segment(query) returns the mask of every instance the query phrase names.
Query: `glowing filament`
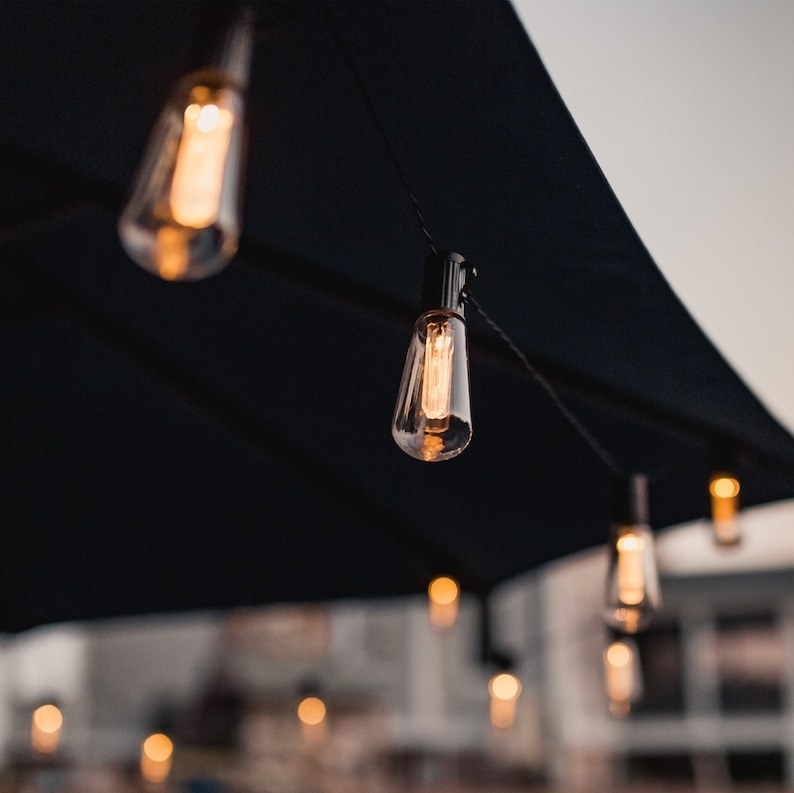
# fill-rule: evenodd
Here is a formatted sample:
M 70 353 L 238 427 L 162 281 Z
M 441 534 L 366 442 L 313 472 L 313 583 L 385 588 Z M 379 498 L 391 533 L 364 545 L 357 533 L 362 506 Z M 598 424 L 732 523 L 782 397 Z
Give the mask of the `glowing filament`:
M 142 743 L 140 765 L 142 778 L 148 783 L 162 783 L 168 778 L 171 769 L 173 754 L 173 743 L 166 735 L 159 733 L 148 736 Z
M 421 395 L 422 410 L 427 418 L 433 420 L 442 420 L 449 417 L 451 405 L 452 377 L 452 363 L 454 344 L 453 328 L 448 322 L 430 322 L 428 326 L 425 347 L 425 368 Z
M 204 228 L 213 224 L 218 216 L 227 157 L 230 145 L 234 118 L 230 111 L 215 104 L 204 104 L 192 103 L 184 111 L 184 127 L 178 150 L 170 194 L 170 208 L 173 219 L 181 225 L 193 228 Z
M 443 576 L 433 579 L 428 588 L 429 608 L 430 623 L 439 630 L 445 630 L 453 626 L 457 618 L 459 608 L 460 588 L 457 582 L 450 577 Z
M 516 704 L 522 690 L 521 683 L 515 675 L 507 672 L 503 672 L 493 676 L 489 682 L 488 689 L 490 696 L 490 717 L 491 725 L 496 729 L 507 729 L 514 723 L 516 711 Z
M 56 751 L 60 743 L 63 724 L 62 712 L 55 705 L 47 704 L 38 708 L 33 712 L 31 724 L 31 744 L 34 751 L 41 754 L 51 754 Z
M 636 534 L 628 532 L 617 539 L 617 574 L 618 598 L 622 604 L 633 606 L 640 604 L 645 596 L 645 577 L 643 563 L 643 539 Z

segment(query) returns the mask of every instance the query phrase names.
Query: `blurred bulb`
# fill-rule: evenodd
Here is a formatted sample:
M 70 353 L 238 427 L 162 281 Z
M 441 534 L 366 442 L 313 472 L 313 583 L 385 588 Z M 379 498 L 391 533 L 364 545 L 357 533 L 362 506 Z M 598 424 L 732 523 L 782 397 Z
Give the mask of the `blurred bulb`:
M 634 475 L 625 482 L 620 483 L 619 497 L 622 502 L 618 505 L 622 520 L 611 527 L 609 545 L 609 559 L 604 616 L 607 624 L 625 633 L 633 634 L 647 625 L 661 605 L 661 600 L 652 530 L 647 524 L 647 485 L 644 475 Z
M 173 743 L 167 736 L 161 733 L 157 733 L 149 736 L 142 742 L 140 763 L 142 779 L 150 783 L 163 783 L 168 777 L 171 770 L 173 755 Z
M 740 522 L 738 517 L 740 484 L 736 478 L 723 474 L 713 476 L 709 485 L 711 500 L 712 525 L 714 540 L 721 547 L 732 547 L 737 545 L 741 540 Z
M 490 699 L 490 717 L 491 725 L 497 729 L 507 729 L 514 723 L 515 719 L 517 701 L 522 691 L 521 683 L 513 673 L 503 672 L 494 675 L 489 681 L 488 688 Z
M 637 533 L 629 530 L 617 539 L 617 558 L 618 596 L 624 605 L 635 606 L 643 601 L 645 586 L 645 578 L 643 560 L 644 539 Z
M 626 633 L 635 633 L 647 625 L 661 604 L 653 540 L 649 527 L 640 525 L 630 526 L 618 526 L 613 529 L 608 577 L 605 618 L 608 624 Z
M 52 704 L 45 704 L 33 711 L 31 722 L 31 746 L 36 753 L 43 754 L 53 754 L 59 746 L 62 734 L 63 716 L 59 708 Z
M 228 45 L 218 66 L 192 73 L 184 79 L 158 119 L 132 186 L 131 196 L 119 219 L 119 233 L 123 247 L 131 258 L 142 267 L 166 280 L 196 280 L 215 273 L 225 266 L 237 250 L 241 221 L 241 194 L 244 104 L 242 92 L 246 78 L 252 38 L 251 15 L 247 12 L 238 17 L 228 33 Z
M 432 580 L 428 588 L 429 616 L 432 626 L 440 631 L 446 630 L 452 627 L 456 621 L 459 610 L 460 588 L 455 580 L 445 575 Z
M 638 655 L 634 643 L 629 640 L 619 640 L 611 643 L 605 651 L 603 656 L 604 664 L 606 691 L 609 701 L 610 712 L 617 717 L 623 717 L 629 713 L 633 702 L 641 695 L 642 683 L 639 671 Z
M 431 462 L 449 459 L 461 453 L 469 443 L 472 433 L 466 332 L 461 294 L 468 271 L 462 256 L 452 253 L 429 257 L 426 264 L 423 300 L 424 313 L 417 320 L 407 354 L 392 424 L 392 434 L 398 446 L 409 455 L 420 460 Z
M 301 728 L 304 739 L 309 743 L 322 743 L 327 735 L 327 711 L 325 703 L 319 698 L 315 696 L 310 696 L 303 699 L 298 705 L 297 714 L 301 724 Z
M 176 224 L 195 229 L 203 229 L 213 224 L 218 218 L 223 187 L 224 173 L 230 145 L 234 118 L 230 110 L 211 103 L 203 105 L 194 102 L 188 106 L 184 113 L 184 127 L 176 159 L 169 197 L 170 213 Z M 208 88 L 201 89 L 209 93 Z
M 322 700 L 317 697 L 311 696 L 302 700 L 298 706 L 297 713 L 300 720 L 304 723 L 310 725 L 315 725 L 320 723 L 326 718 L 326 707 Z

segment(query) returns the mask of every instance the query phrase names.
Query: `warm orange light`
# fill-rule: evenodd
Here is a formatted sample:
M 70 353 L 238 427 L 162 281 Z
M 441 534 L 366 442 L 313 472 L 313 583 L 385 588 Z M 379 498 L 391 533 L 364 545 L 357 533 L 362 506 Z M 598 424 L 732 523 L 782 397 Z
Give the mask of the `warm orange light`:
M 441 576 L 433 579 L 428 588 L 428 594 L 430 599 L 434 602 L 440 605 L 448 605 L 458 600 L 460 590 L 459 586 L 455 580 L 446 576 Z
M 184 110 L 184 127 L 178 150 L 169 199 L 171 215 L 177 223 L 190 228 L 205 228 L 213 224 L 217 219 L 220 207 L 224 176 L 232 135 L 234 116 L 229 109 L 210 101 L 205 104 L 194 102 Z M 194 96 L 211 98 L 212 93 L 207 87 L 198 87 L 193 90 Z M 217 101 L 222 104 L 224 92 L 217 92 Z
M 144 780 L 151 783 L 163 783 L 168 777 L 171 769 L 173 754 L 173 743 L 166 735 L 159 733 L 148 736 L 143 742 L 141 748 L 141 774 Z
M 740 489 L 739 481 L 730 476 L 718 475 L 713 477 L 709 485 L 709 489 L 711 497 L 711 508 L 714 537 L 718 544 L 725 547 L 734 546 L 738 544 L 741 538 L 738 517 L 739 504 L 738 496 Z
M 317 697 L 310 696 L 302 700 L 298 706 L 297 711 L 298 718 L 305 724 L 310 725 L 317 725 L 324 721 L 326 714 L 326 707 L 323 701 Z
M 642 602 L 645 596 L 645 577 L 643 563 L 643 552 L 644 546 L 643 539 L 635 533 L 627 532 L 619 537 L 617 541 L 617 576 L 618 598 L 625 605 L 634 606 Z
M 505 701 L 509 701 L 517 699 L 520 694 L 522 689 L 521 684 L 516 676 L 507 672 L 494 675 L 489 682 L 488 687 L 489 692 L 492 698 Z
M 452 324 L 447 322 L 429 322 L 427 329 L 427 335 L 425 345 L 425 371 L 422 383 L 422 410 L 428 419 L 442 420 L 447 418 L 450 412 L 452 385 L 452 365 L 454 345 L 454 330 Z
M 189 243 L 187 232 L 182 228 L 171 226 L 164 226 L 156 231 L 156 264 L 159 276 L 165 280 L 176 280 L 183 276 L 189 267 Z
M 31 744 L 34 751 L 43 754 L 53 754 L 60 744 L 63 724 L 63 715 L 59 708 L 51 704 L 46 704 L 36 709 L 32 714 L 31 727 Z
M 709 487 L 711 495 L 717 498 L 726 499 L 735 498 L 740 493 L 740 486 L 738 480 L 732 477 L 720 476 L 712 479 Z
M 632 662 L 633 654 L 629 647 L 624 642 L 616 641 L 609 646 L 606 652 L 606 658 L 611 667 L 615 668 L 624 667 Z
M 455 580 L 447 576 L 441 576 L 433 579 L 428 588 L 429 606 L 429 615 L 431 623 L 435 628 L 442 631 L 452 627 L 456 621 L 459 609 L 460 587 Z
M 505 672 L 494 675 L 489 682 L 488 687 L 490 698 L 490 705 L 489 712 L 491 725 L 496 729 L 506 729 L 512 726 L 515 720 L 517 700 L 521 693 L 522 688 L 520 682 L 516 676 L 510 673 Z
M 624 632 L 631 634 L 638 632 L 640 625 L 642 614 L 640 609 L 631 607 L 622 607 L 615 610 L 615 619 L 617 623 Z
M 36 709 L 33 714 L 33 722 L 38 729 L 46 733 L 52 733 L 58 731 L 63 726 L 63 719 L 62 712 L 55 706 L 51 704 L 47 704 Z
M 622 717 L 630 713 L 632 701 L 637 697 L 639 689 L 639 682 L 637 678 L 637 669 L 635 652 L 630 645 L 623 641 L 618 640 L 611 643 L 604 653 L 604 665 L 606 689 L 609 702 L 610 711 L 614 717 Z
M 173 743 L 165 734 L 159 733 L 151 735 L 143 742 L 142 749 L 143 753 L 149 758 L 156 761 L 163 761 L 169 759 L 173 753 Z

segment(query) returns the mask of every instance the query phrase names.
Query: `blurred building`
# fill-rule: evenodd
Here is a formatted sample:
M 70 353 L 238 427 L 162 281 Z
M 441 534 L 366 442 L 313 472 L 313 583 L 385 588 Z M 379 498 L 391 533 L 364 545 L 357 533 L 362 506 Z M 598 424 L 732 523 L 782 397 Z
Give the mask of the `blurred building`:
M 606 561 L 603 551 L 588 552 L 511 582 L 496 593 L 491 604 L 492 649 L 513 660 L 523 686 L 514 724 L 506 730 L 490 727 L 487 681 L 494 668 L 483 664 L 481 609 L 477 600 L 464 596 L 458 623 L 445 634 L 431 628 L 424 598 L 268 608 L 52 627 L 5 639 L 0 650 L 0 747 L 7 766 L 30 755 L 30 713 L 41 702 L 56 701 L 65 716 L 60 757 L 75 766 L 135 767 L 142 738 L 152 731 L 168 731 L 177 744 L 174 772 L 188 778 L 215 775 L 239 790 L 264 791 L 342 790 L 374 793 L 395 780 L 406 789 L 464 784 L 525 789 L 545 782 L 568 791 L 676 785 L 718 792 L 740 786 L 794 787 L 794 573 L 787 534 L 790 508 L 781 504 L 748 518 L 746 544 L 728 555 L 711 549 L 708 526 L 696 526 L 665 534 L 660 543 L 665 607 L 655 624 L 637 638 L 644 693 L 622 719 L 612 716 L 605 692 L 603 654 L 609 638 L 600 616 Z M 297 705 L 308 694 L 322 699 L 327 710 L 321 721 L 310 725 L 297 719 Z

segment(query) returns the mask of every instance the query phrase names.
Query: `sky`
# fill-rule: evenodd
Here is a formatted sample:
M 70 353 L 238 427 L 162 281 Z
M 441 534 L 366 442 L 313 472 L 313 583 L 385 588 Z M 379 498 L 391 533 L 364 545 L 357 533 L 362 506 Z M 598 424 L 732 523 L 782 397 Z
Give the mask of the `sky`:
M 771 0 L 514 0 L 515 8 L 591 150 L 651 255 L 691 314 L 748 386 L 789 430 L 794 430 L 794 319 L 791 308 L 794 291 L 794 57 L 794 1 Z

